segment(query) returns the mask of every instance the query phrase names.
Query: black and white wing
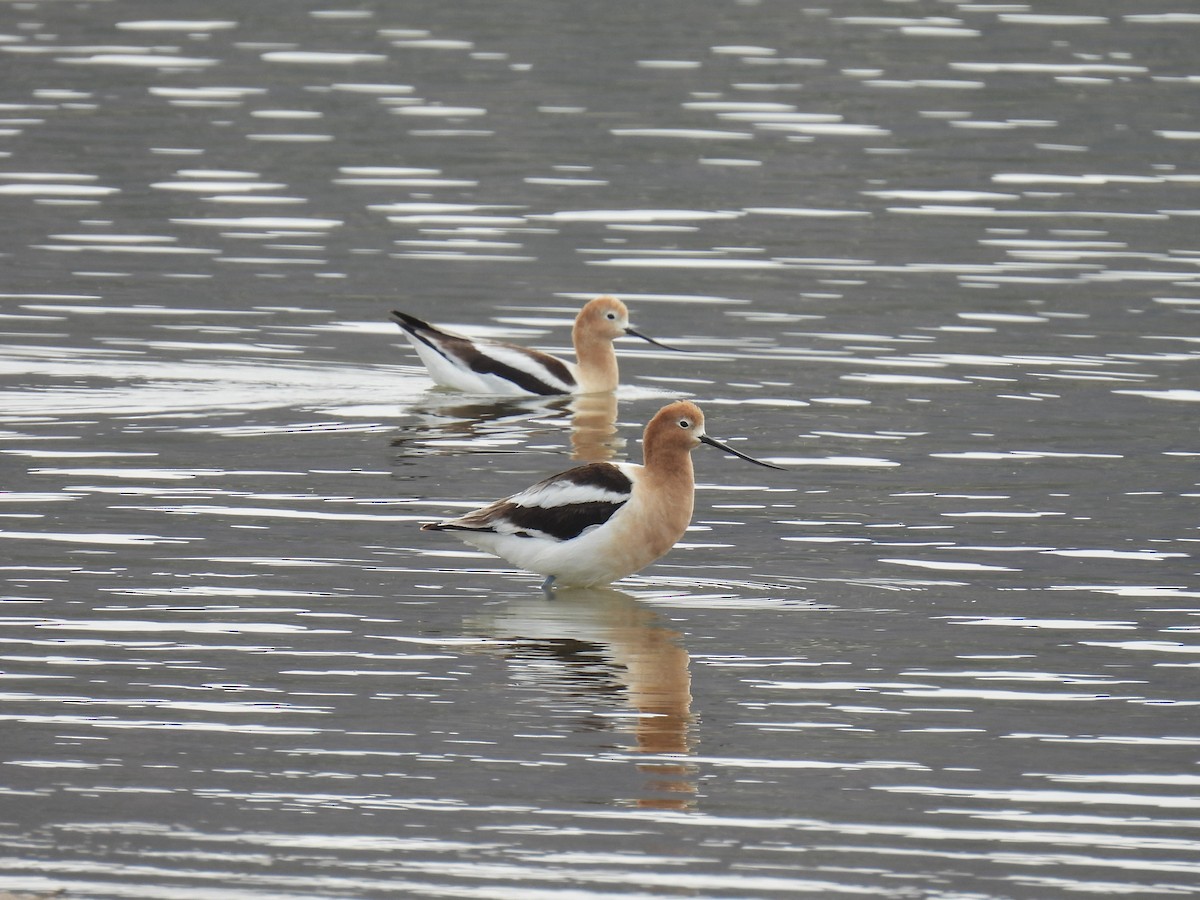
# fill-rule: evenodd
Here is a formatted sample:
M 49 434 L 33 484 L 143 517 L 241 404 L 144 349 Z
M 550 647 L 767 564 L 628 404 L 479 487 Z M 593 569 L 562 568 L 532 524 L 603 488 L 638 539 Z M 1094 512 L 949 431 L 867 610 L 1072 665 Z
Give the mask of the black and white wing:
M 463 390 L 502 394 L 530 394 L 548 396 L 573 393 L 577 386 L 575 375 L 567 363 L 546 353 L 504 342 L 469 338 L 434 326 L 414 316 L 393 310 L 394 321 L 404 330 L 434 378 L 439 384 Z
M 481 531 L 562 542 L 574 539 L 589 529 L 604 524 L 629 500 L 633 489 L 632 475 L 624 465 L 599 462 L 580 466 L 541 481 L 521 492 L 455 519 L 423 526 L 430 530 L 450 530 Z

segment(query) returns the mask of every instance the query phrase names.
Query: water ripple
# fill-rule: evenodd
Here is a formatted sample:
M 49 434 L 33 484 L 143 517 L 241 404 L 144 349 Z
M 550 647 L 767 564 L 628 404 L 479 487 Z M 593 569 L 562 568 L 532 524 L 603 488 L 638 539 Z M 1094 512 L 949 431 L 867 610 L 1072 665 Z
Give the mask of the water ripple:
M 0 710 L 6 741 L 0 893 L 173 896 L 535 896 L 686 893 L 912 896 L 1195 894 L 1196 478 L 1197 256 L 1193 244 L 1196 129 L 1180 102 L 1197 85 L 1192 12 L 1031 9 L 1012 4 L 925 8 L 648 7 L 632 19 L 516 6 L 486 20 L 453 4 L 406 9 L 402 22 L 371 8 L 317 9 L 285 17 L 186 1 L 164 17 L 42 3 L 0 35 L 8 81 L 0 112 L 0 197 L 7 285 L 0 295 L 0 523 Z M 786 466 L 768 478 L 700 454 L 694 523 L 678 548 L 613 591 L 545 597 L 533 577 L 419 531 L 426 513 L 474 505 L 585 459 L 638 460 L 641 426 L 668 399 L 682 394 L 705 406 L 714 435 L 745 435 L 755 454 Z M 569 355 L 574 312 L 598 293 L 621 295 L 646 331 L 691 354 L 617 344 L 623 387 L 614 397 L 499 402 L 437 391 L 386 317 L 395 306 L 463 330 Z

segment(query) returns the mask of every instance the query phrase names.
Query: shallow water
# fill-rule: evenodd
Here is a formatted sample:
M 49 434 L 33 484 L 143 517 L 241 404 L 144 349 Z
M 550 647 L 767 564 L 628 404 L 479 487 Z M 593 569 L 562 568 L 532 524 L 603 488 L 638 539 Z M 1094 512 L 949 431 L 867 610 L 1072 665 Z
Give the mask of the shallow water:
M 1200 837 L 1196 665 L 1200 254 L 1195 250 L 1200 18 L 1188 5 L 850 3 L 805 10 L 777 3 L 662 3 L 646 8 L 545 4 L 255 4 L 106 2 L 33 2 L 0 10 L 0 474 L 0 890 L 87 898 L 853 896 L 969 898 L 1198 895 Z M 666 559 L 609 589 L 541 595 L 537 579 L 416 524 L 501 496 L 581 459 L 638 458 L 641 424 L 676 395 L 699 401 L 714 435 L 786 469 L 768 472 L 701 447 L 694 528 Z M 624 298 L 639 329 L 691 354 L 620 342 L 623 385 L 616 398 L 496 402 L 435 391 L 387 316 L 391 308 L 563 353 L 578 305 L 603 291 Z

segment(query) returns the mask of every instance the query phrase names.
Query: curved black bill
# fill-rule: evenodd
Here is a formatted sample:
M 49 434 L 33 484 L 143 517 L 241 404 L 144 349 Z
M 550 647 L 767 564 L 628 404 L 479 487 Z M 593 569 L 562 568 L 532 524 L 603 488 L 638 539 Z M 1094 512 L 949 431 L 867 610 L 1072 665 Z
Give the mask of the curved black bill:
M 782 470 L 783 467 L 771 464 L 754 458 L 738 451 L 706 435 L 701 435 L 699 438 L 701 442 L 715 447 L 725 452 L 755 464 L 765 467 Z
M 667 345 L 646 335 L 641 333 L 630 327 L 626 327 L 625 332 L 626 335 L 637 337 L 659 347 L 676 352 L 692 352 L 692 351 Z

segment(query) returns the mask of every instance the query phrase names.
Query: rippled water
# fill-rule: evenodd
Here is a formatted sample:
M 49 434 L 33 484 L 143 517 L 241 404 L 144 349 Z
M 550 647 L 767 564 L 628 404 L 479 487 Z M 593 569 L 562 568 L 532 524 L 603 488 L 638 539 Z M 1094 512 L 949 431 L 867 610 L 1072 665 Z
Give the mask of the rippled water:
M 1196 723 L 1200 249 L 1196 248 L 1200 15 L 1189 4 L 849 3 L 443 4 L 172 3 L 29 1 L 0 9 L 0 598 L 0 894 L 101 898 L 771 896 L 983 898 L 1200 895 L 1200 730 Z M 638 458 L 640 427 L 668 397 L 700 401 L 713 434 L 787 468 L 771 473 L 701 448 L 694 528 L 665 560 L 609 589 L 542 596 L 537 579 L 416 524 L 506 494 L 579 459 Z M 574 311 L 598 292 L 622 296 L 638 328 L 692 354 L 621 342 L 623 386 L 616 398 L 495 402 L 436 391 L 388 318 L 391 308 L 565 353 Z

